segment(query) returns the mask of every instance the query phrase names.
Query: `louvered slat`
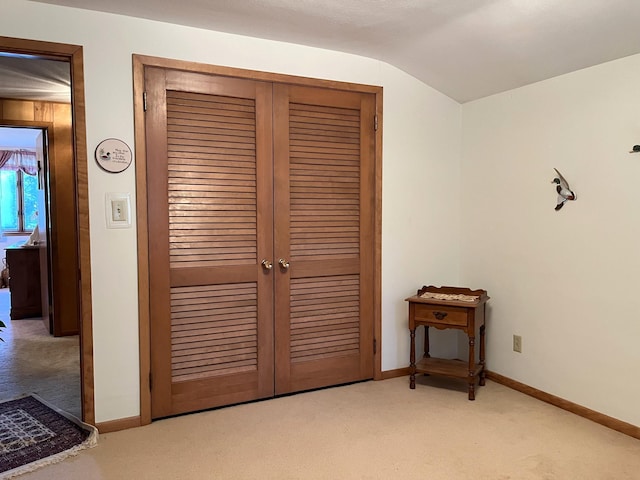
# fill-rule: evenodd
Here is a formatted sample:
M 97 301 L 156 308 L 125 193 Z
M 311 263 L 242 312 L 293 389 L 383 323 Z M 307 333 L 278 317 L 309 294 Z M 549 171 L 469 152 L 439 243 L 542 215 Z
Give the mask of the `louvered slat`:
M 360 150 L 359 111 L 343 108 L 290 104 L 290 148 L 291 254 L 292 260 L 321 260 L 325 258 L 355 258 L 359 257 L 360 234 L 359 230 Z
M 359 275 L 345 275 L 314 278 L 292 279 L 291 284 L 290 306 L 291 310 L 290 355 L 292 363 L 346 355 L 358 355 L 360 346 Z
M 255 100 L 185 92 L 167 91 L 168 176 L 170 268 L 254 264 L 256 260 L 256 217 L 257 213 L 256 182 Z M 176 382 L 255 370 L 257 366 L 257 287 L 255 283 L 171 288 L 171 307 L 172 381 Z
M 175 287 L 171 289 L 171 335 L 172 353 L 171 357 L 172 381 L 176 382 L 204 378 L 231 373 L 256 370 L 257 366 L 257 287 L 255 283 L 244 283 L 194 287 Z
M 193 267 L 205 267 L 252 264 L 256 262 L 257 249 L 256 242 L 256 119 L 255 100 L 185 92 L 167 91 L 168 184 L 169 204 L 170 268 Z
M 337 259 L 358 258 L 360 251 L 360 128 L 360 111 L 350 109 L 291 103 L 289 130 L 290 206 L 290 249 L 292 261 L 321 261 L 325 259 Z M 339 356 L 359 354 L 360 342 L 359 275 L 300 278 L 291 280 L 291 294 L 290 356 L 292 362 L 303 362 Z

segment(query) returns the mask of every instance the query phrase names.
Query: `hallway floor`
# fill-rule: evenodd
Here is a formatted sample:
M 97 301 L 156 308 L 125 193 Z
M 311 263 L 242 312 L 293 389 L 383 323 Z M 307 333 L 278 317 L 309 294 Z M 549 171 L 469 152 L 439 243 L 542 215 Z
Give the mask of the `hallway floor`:
M 2 371 L 0 378 L 0 400 L 7 400 L 31 393 L 35 393 L 50 403 L 80 418 L 81 412 L 79 345 L 79 336 L 72 336 L 55 338 L 47 332 L 41 318 L 10 320 L 10 290 L 6 288 L 0 290 L 0 318 L 7 326 L 0 335 L 5 341 L 0 343 L 0 364 Z

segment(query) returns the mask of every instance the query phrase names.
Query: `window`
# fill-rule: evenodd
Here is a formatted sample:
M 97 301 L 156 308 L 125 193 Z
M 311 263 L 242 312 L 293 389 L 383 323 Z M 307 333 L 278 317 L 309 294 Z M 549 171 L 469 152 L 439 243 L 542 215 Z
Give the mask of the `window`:
M 40 162 L 37 151 L 41 150 L 41 157 L 45 156 L 47 150 L 46 141 L 46 129 L 17 126 L 0 126 L 0 234 L 30 234 L 38 224 L 38 206 L 44 207 L 44 191 L 37 188 L 42 186 L 38 174 L 41 168 Z
M 20 170 L 3 170 L 0 170 L 0 196 L 2 201 L 0 203 L 0 229 L 5 233 L 31 233 L 38 223 L 38 181 L 36 175 L 29 175 Z

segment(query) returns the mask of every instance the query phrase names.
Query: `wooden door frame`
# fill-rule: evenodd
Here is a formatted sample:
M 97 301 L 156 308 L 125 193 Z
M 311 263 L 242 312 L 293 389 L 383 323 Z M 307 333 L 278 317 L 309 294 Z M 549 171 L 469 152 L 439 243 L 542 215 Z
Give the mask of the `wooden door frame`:
M 72 104 L 73 158 L 75 176 L 77 229 L 75 233 L 78 243 L 79 272 L 77 286 L 80 303 L 78 307 L 80 315 L 80 368 L 82 415 L 85 422 L 95 424 L 94 378 L 92 314 L 91 274 L 89 216 L 88 179 L 83 62 L 83 50 L 82 46 L 7 37 L 0 36 L 0 51 L 21 54 L 26 54 L 45 59 L 65 61 L 69 63 L 71 76 Z M 50 274 L 55 276 L 55 270 Z
M 151 402 L 150 385 L 151 359 L 149 273 L 147 214 L 146 161 L 144 96 L 144 75 L 146 67 L 157 67 L 206 74 L 290 84 L 375 94 L 375 110 L 378 120 L 378 127 L 375 133 L 375 148 L 374 255 L 374 273 L 373 277 L 374 301 L 374 337 L 377 341 L 377 348 L 374 354 L 374 366 L 373 379 L 382 380 L 381 365 L 381 292 L 382 182 L 382 87 L 349 83 L 249 70 L 133 54 L 133 77 L 136 181 L 138 254 L 139 341 L 140 363 L 140 424 L 145 425 L 151 423 Z

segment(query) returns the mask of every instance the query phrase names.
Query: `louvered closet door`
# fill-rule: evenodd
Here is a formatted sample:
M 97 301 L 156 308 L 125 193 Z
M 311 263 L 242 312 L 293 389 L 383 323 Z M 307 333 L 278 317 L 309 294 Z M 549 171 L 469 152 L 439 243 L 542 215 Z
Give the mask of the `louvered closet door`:
M 279 266 L 275 276 L 276 306 L 276 392 L 278 394 L 373 378 L 373 295 L 374 109 L 374 95 L 293 86 L 275 85 L 274 90 L 275 233 L 275 256 L 289 262 L 288 270 Z
M 270 396 L 274 394 L 273 347 L 273 274 L 261 267 L 260 260 L 272 258 L 272 195 L 271 84 L 151 68 L 145 74 L 147 97 L 146 127 L 149 236 L 152 387 L 152 414 L 154 418 Z

